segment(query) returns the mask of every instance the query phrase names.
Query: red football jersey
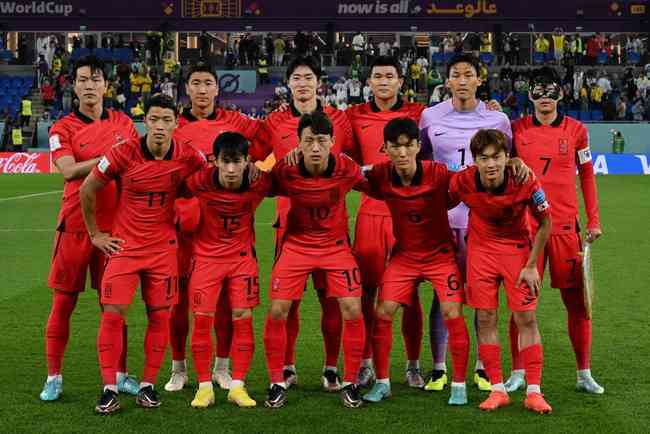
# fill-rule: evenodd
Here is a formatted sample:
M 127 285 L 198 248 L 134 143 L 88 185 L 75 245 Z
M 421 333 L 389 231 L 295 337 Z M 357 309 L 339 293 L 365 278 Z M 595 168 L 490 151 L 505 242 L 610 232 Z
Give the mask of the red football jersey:
M 506 171 L 505 180 L 501 188 L 493 193 L 488 192 L 481 183 L 478 168 L 474 165 L 454 175 L 450 181 L 449 194 L 452 201 L 462 201 L 469 207 L 468 243 L 472 248 L 481 250 L 487 253 L 499 252 L 508 252 L 520 246 L 531 242 L 528 221 L 528 215 L 529 211 L 539 219 L 550 213 L 549 206 L 540 182 L 533 177 L 523 184 L 518 184 L 512 176 Z
M 596 185 L 589 145 L 588 131 L 582 123 L 566 116 L 558 115 L 557 119 L 549 126 L 543 126 L 533 115 L 513 122 L 513 153 L 522 159 L 534 172 L 543 186 L 549 201 L 552 205 L 553 233 L 576 233 L 579 210 L 576 185 L 576 166 L 580 174 L 582 190 L 585 202 L 589 228 L 600 227 Z
M 110 110 L 103 110 L 100 120 L 95 121 L 76 110 L 54 124 L 49 133 L 49 143 L 53 161 L 64 156 L 72 156 L 77 163 L 103 156 L 114 146 L 137 138 L 138 134 L 130 118 L 123 113 Z M 86 228 L 81 211 L 79 191 L 84 178 L 79 178 L 69 181 L 64 181 L 64 189 L 61 208 L 58 218 L 57 226 L 59 230 L 70 232 L 85 232 Z M 97 199 L 96 219 L 99 229 L 103 231 L 108 231 L 112 224 L 118 199 L 118 193 L 115 183 L 110 183 L 98 192 Z
M 372 165 L 390 161 L 388 156 L 383 149 L 384 140 L 383 131 L 386 124 L 393 119 L 407 117 L 413 119 L 418 125 L 422 111 L 426 108 L 423 104 L 405 102 L 399 98 L 397 103 L 388 111 L 381 111 L 374 101 L 368 103 L 350 106 L 346 112 L 354 133 L 354 147 L 349 155 L 354 158 L 362 165 Z M 359 210 L 359 214 L 365 214 L 385 216 L 390 216 L 391 214 L 385 202 L 373 199 L 363 193 Z
M 370 194 L 385 201 L 393 221 L 393 230 L 396 240 L 396 250 L 417 260 L 424 260 L 442 252 L 454 250 L 452 231 L 449 225 L 447 210 L 449 180 L 450 175 L 445 164 L 429 161 L 418 161 L 417 169 L 410 186 L 404 186 L 392 163 L 386 162 L 376 165 L 365 174 L 371 187 Z
M 291 166 L 280 160 L 271 171 L 276 195 L 289 196 L 291 207 L 288 214 L 285 239 L 311 247 L 316 246 L 332 246 L 348 242 L 348 228 L 347 213 L 345 205 L 345 195 L 353 188 L 363 184 L 365 180 L 358 165 L 351 159 L 343 154 L 330 154 L 327 170 L 320 176 L 314 177 L 308 173 L 302 160 L 297 166 Z
M 248 170 L 244 173 L 243 184 L 239 190 L 230 190 L 222 187 L 218 180 L 219 173 L 217 167 L 210 167 L 202 170 L 190 177 L 187 182 L 187 189 L 199 200 L 201 219 L 193 243 L 193 254 L 208 260 L 230 261 L 247 255 L 254 256 L 254 243 L 255 239 L 254 224 L 255 211 L 263 199 L 271 193 L 271 176 L 267 173 L 261 173 L 253 183 L 249 184 Z
M 172 141 L 172 145 L 163 160 L 156 160 L 147 147 L 146 136 L 139 140 L 134 140 L 113 148 L 102 159 L 92 172 L 96 177 L 104 182 L 115 180 L 119 183 L 121 191 L 114 224 L 111 232 L 113 236 L 124 239 L 122 255 L 144 255 L 164 251 L 177 246 L 176 234 L 174 222 L 174 203 L 181 185 L 188 176 L 205 166 L 205 159 L 200 152 L 187 143 Z
M 227 131 L 240 133 L 250 141 L 254 138 L 260 123 L 238 112 L 219 109 L 205 119 L 199 120 L 188 110 L 184 111 L 179 120 L 179 125 L 174 134 L 174 138 L 178 141 L 187 141 L 204 154 L 209 162 L 214 158 L 212 154 L 214 140 L 222 133 Z M 198 202 L 195 198 L 177 198 L 175 206 L 179 228 L 184 232 L 195 232 L 200 218 L 200 210 Z
M 276 161 L 280 161 L 292 150 L 298 147 L 299 141 L 297 130 L 301 115 L 292 103 L 289 109 L 283 112 L 272 112 L 261 124 L 250 151 L 252 161 L 263 161 L 273 152 Z M 343 152 L 348 152 L 353 146 L 353 136 L 351 127 L 348 119 L 344 112 L 329 106 L 322 108 L 319 101 L 317 110 L 322 110 L 330 119 L 333 125 L 334 143 L 331 151 L 334 155 Z M 285 212 L 290 208 L 289 199 L 280 197 L 278 200 L 277 209 L 280 213 Z

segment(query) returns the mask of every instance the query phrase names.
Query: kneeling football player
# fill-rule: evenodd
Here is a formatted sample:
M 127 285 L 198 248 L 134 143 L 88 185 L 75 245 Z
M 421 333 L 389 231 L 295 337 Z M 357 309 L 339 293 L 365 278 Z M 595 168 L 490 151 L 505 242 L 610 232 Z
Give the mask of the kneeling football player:
M 528 387 L 524 405 L 527 409 L 540 413 L 550 413 L 552 409 L 544 399 L 540 389 L 543 360 L 542 346 L 536 318 L 536 306 L 541 284 L 537 266 L 537 260 L 550 234 L 551 228 L 550 210 L 540 183 L 533 176 L 523 184 L 517 184 L 511 172 L 506 170 L 507 156 L 507 137 L 496 129 L 478 131 L 469 145 L 476 165 L 456 174 L 450 182 L 449 194 L 452 201 L 463 201 L 470 210 L 469 219 L 467 269 L 468 286 L 466 291 L 468 304 L 477 310 L 479 325 L 479 353 L 492 386 L 492 391 L 486 400 L 480 404 L 479 409 L 489 411 L 508 405 L 510 401 L 503 383 L 497 327 L 498 291 L 502 281 L 505 288 L 508 306 L 511 311 L 519 331 L 519 348 L 525 371 Z M 527 219 L 528 210 L 538 223 L 539 228 L 532 244 Z

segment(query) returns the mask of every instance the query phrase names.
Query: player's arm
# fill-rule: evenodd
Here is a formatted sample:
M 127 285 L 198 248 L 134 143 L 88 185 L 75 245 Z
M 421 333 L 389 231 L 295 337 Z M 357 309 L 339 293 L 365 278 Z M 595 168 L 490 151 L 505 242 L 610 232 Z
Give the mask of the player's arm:
M 459 177 L 461 173 L 469 169 L 464 169 L 463 171 L 455 173 L 447 171 L 447 181 L 448 185 L 447 194 L 447 209 L 449 210 L 454 208 L 462 202 L 461 197 L 460 188 Z
M 525 164 L 521 158 L 516 157 L 508 159 L 507 166 L 511 171 L 515 179 L 518 184 L 523 184 L 530 179 L 533 174 L 532 170 Z
M 249 152 L 250 157 L 252 162 L 263 161 L 273 152 L 273 145 L 270 138 L 272 137 L 268 118 L 260 123 L 256 132 L 254 140 L 252 140 Z
M 77 162 L 73 156 L 69 155 L 65 155 L 56 159 L 54 163 L 58 170 L 62 173 L 64 180 L 69 181 L 86 177 L 98 163 L 100 161 L 100 157 L 85 161 Z
M 111 236 L 109 233 L 101 232 L 97 225 L 95 216 L 97 191 L 104 187 L 105 183 L 92 173 L 87 176 L 82 185 L 80 191 L 80 199 L 83 217 L 91 240 L 92 244 L 108 255 L 121 251 L 121 244 L 125 241 Z
M 525 282 L 530 288 L 532 295 L 538 296 L 541 286 L 541 279 L 537 267 L 537 262 L 544 249 L 544 247 L 550 236 L 552 224 L 549 205 L 538 181 L 534 181 L 535 184 L 529 205 L 532 214 L 539 224 L 537 232 L 526 264 L 521 271 L 517 284 L 518 286 Z
M 588 221 L 586 238 L 587 242 L 592 242 L 599 238 L 602 234 L 600 223 L 598 201 L 595 174 L 592 163 L 592 158 L 589 146 L 588 132 L 583 126 L 578 139 L 576 161 L 578 168 L 581 189 Z

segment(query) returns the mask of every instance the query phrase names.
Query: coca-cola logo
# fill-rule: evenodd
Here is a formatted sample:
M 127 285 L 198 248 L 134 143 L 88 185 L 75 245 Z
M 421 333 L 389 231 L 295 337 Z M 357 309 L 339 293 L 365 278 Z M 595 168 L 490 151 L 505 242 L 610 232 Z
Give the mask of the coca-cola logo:
M 17 152 L 19 153 L 3 154 L 6 156 L 0 156 L 0 173 L 13 174 L 26 174 L 41 173 L 38 160 L 41 154 L 35 153 L 25 153 Z

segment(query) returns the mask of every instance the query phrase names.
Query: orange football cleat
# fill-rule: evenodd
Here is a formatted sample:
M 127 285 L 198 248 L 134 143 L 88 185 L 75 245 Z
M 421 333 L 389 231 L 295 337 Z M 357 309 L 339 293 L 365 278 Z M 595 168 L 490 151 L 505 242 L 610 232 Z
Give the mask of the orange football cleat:
M 527 395 L 524 401 L 524 407 L 532 411 L 536 412 L 540 414 L 551 414 L 552 410 L 551 406 L 546 402 L 542 394 L 538 393 L 531 393 Z
M 510 402 L 509 396 L 505 392 L 497 391 L 493 391 L 489 394 L 488 398 L 479 405 L 479 408 L 484 411 L 493 411 L 501 407 L 507 406 Z

